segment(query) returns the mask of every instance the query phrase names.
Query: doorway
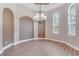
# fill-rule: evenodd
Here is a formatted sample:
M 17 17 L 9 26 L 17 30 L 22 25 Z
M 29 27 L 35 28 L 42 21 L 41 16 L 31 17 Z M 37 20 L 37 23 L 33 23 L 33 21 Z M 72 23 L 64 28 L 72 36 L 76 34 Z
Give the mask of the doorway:
M 41 38 L 45 38 L 45 21 L 40 21 L 42 22 L 38 24 L 38 37 Z

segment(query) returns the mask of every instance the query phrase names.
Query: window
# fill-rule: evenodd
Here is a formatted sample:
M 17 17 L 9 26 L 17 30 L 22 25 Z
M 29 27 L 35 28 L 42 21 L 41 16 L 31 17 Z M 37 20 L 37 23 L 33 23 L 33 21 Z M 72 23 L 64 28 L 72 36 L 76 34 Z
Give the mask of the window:
M 69 35 L 74 36 L 76 35 L 76 5 L 74 4 L 70 4 L 68 10 L 68 33 Z
M 59 12 L 58 14 L 57 12 L 53 14 L 53 32 L 54 34 L 58 34 L 59 32 L 59 19 L 60 17 Z

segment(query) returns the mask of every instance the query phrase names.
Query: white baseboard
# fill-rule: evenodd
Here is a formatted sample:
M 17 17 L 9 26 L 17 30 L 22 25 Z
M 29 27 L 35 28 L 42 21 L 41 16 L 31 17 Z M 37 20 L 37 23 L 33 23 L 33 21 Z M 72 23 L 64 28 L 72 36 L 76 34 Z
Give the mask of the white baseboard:
M 33 38 L 29 39 L 21 40 L 19 41 L 14 43 L 13 45 L 16 45 L 21 43 L 26 42 L 33 40 L 45 39 L 48 39 L 46 38 Z
M 12 43 L 10 44 L 9 44 L 1 49 L 0 53 L 1 55 L 4 51 L 5 50 L 13 45 Z
M 0 52 L 1 55 L 4 51 L 5 50 L 13 45 L 12 43 L 10 44 L 9 44 L 1 49 Z
M 16 45 L 24 42 L 33 40 L 33 38 L 31 39 L 21 40 L 17 42 L 16 42 L 12 45 Z
M 14 45 L 13 44 L 12 42 L 11 44 L 9 44 L 1 49 L 5 50 L 10 47 Z
M 1 55 L 4 51 L 5 50 L 10 47 L 13 46 L 14 46 L 21 43 L 26 42 L 33 40 L 37 40 L 42 39 L 40 40 L 45 39 L 49 39 L 47 38 L 30 38 L 32 39 L 28 39 L 22 40 L 9 44 L 1 49 L 0 53 Z
M 48 40 L 57 42 L 62 43 L 69 46 L 74 49 L 78 51 L 79 51 L 79 48 L 74 46 L 75 45 L 72 45 L 64 41 L 59 40 L 50 38 L 51 39 L 45 39 Z

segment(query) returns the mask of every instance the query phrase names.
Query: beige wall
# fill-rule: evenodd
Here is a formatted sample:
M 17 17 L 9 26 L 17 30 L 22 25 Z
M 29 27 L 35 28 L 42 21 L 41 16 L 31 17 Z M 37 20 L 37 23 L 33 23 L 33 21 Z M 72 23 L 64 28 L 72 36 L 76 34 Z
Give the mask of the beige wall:
M 2 30 L 3 26 L 2 23 L 3 25 L 3 12 L 4 8 L 8 8 L 13 12 L 14 16 L 14 42 L 18 41 L 19 39 L 19 21 L 20 17 L 25 16 L 29 16 L 27 17 L 33 18 L 33 16 L 34 16 L 36 12 L 32 11 L 31 10 L 24 7 L 18 4 L 14 3 L 4 3 L 0 4 L 0 51 L 2 49 L 2 45 L 3 37 L 2 39 L 3 29 Z
M 14 16 L 16 16 L 15 14 L 16 10 L 15 11 L 16 7 L 15 5 L 17 4 L 0 4 L 0 8 L 1 6 L 0 11 L 0 51 L 2 49 L 3 43 L 2 45 L 3 39 L 2 37 L 3 33 L 3 12 L 4 8 L 8 8 L 11 9 L 12 13 L 13 11 Z M 15 18 L 16 18 L 17 17 L 15 17 Z
M 29 9 L 24 7 L 24 6 L 17 4 L 16 5 L 16 14 L 15 18 L 16 16 L 15 24 L 16 22 L 15 27 L 15 38 L 14 36 L 15 40 L 14 39 L 15 42 L 19 40 L 19 26 L 20 18 L 24 16 L 27 16 L 33 19 L 33 15 L 34 16 L 36 12 L 33 11 Z
M 68 11 L 68 8 L 69 4 L 65 4 L 61 6 L 48 12 L 47 13 L 47 17 L 48 15 L 46 22 L 46 29 L 45 27 L 46 31 L 46 38 L 53 38 L 51 39 L 55 38 L 53 39 L 64 41 L 70 43 L 70 44 L 75 46 L 78 47 L 79 47 L 79 25 L 78 27 L 79 23 L 79 4 L 77 4 L 77 25 L 76 29 L 77 27 L 76 32 L 77 30 L 76 34 L 78 35 L 74 36 L 69 36 L 68 33 L 68 26 L 67 22 L 68 18 L 68 13 L 67 15 Z M 54 12 L 56 12 L 60 13 L 60 18 L 61 16 L 60 21 L 60 33 L 58 34 L 53 34 L 53 30 L 52 25 L 53 27 L 52 22 L 53 24 L 52 20 L 53 22 L 52 16 Z

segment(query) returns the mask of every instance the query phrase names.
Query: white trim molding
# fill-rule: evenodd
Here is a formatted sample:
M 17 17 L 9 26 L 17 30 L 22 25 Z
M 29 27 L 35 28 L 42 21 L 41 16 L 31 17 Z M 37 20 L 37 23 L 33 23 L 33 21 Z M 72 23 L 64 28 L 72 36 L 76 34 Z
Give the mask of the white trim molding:
M 1 55 L 4 51 L 5 50 L 11 47 L 12 45 L 13 47 L 13 43 L 9 44 L 1 49 L 0 52 Z
M 7 46 L 3 47 L 3 50 L 5 50 L 13 45 L 13 43 L 9 44 Z
M 14 46 L 21 43 L 30 41 L 35 40 L 43 39 L 41 40 L 46 39 L 48 38 L 32 38 L 30 39 L 21 40 L 17 42 L 16 42 L 13 44 Z
M 17 42 L 16 42 L 13 44 L 14 46 L 21 43 L 26 42 L 33 40 L 33 39 L 34 38 L 30 39 L 21 40 Z

